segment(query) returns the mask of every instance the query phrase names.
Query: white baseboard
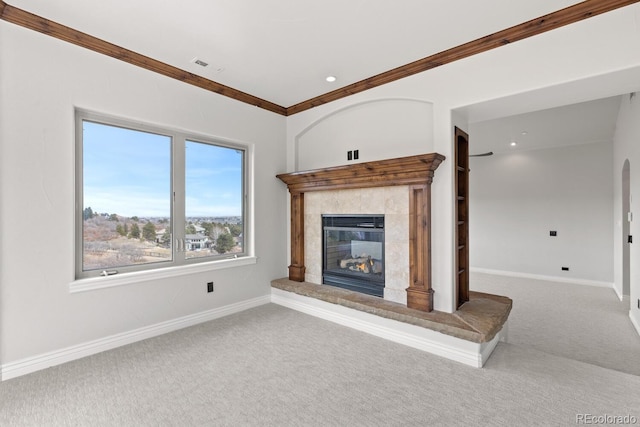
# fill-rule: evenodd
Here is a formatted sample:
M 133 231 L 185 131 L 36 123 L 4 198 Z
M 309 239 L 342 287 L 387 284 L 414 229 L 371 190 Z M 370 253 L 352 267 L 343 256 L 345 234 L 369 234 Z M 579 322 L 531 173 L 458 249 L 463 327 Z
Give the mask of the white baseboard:
M 620 291 L 614 284 L 613 287 L 613 289 L 615 292 L 620 301 L 622 301 L 624 300 L 624 296 Z
M 357 310 L 278 289 L 272 287 L 271 302 L 283 306 L 382 338 L 446 358 L 473 367 L 482 367 L 491 354 L 502 337 L 502 331 L 488 343 L 476 343 L 447 335 L 428 329 L 385 318 Z
M 613 282 L 594 281 L 585 279 L 561 277 L 562 276 L 550 276 L 526 273 L 490 269 L 475 267 L 471 267 L 469 272 L 476 273 L 480 273 L 496 275 L 531 279 L 574 284 L 609 288 L 615 289 Z
M 269 295 L 252 299 L 202 312 L 186 316 L 99 339 L 85 343 L 4 364 L 0 368 L 0 377 L 2 381 L 20 376 L 102 352 L 184 328 L 226 316 L 265 304 L 270 303 L 271 299 Z
M 638 334 L 639 336 L 640 334 L 640 320 L 636 318 L 636 317 L 633 310 L 629 310 L 629 315 L 631 322 L 635 329 Z

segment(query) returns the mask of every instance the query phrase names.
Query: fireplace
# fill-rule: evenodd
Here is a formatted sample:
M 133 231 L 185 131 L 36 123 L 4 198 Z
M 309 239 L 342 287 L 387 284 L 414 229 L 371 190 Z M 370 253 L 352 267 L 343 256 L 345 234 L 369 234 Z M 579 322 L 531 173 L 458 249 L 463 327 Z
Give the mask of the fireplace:
M 304 282 L 308 275 L 319 279 L 310 281 L 316 283 L 320 282 L 322 270 L 312 271 L 314 264 L 305 264 L 313 259 L 305 257 L 306 241 L 315 240 L 315 235 L 322 229 L 319 224 L 305 236 L 305 221 L 310 222 L 316 221 L 305 201 L 305 194 L 336 191 L 342 193 L 355 189 L 360 195 L 355 198 L 363 203 L 371 203 L 370 197 L 363 196 L 371 189 L 392 187 L 404 188 L 408 203 L 404 205 L 406 210 L 405 217 L 408 223 L 408 233 L 399 234 L 395 228 L 387 234 L 390 238 L 400 238 L 402 242 L 393 242 L 395 253 L 400 243 L 408 253 L 403 257 L 393 257 L 394 262 L 382 267 L 390 273 L 384 289 L 385 294 L 397 292 L 396 286 L 390 293 L 391 282 L 403 278 L 401 288 L 406 291 L 406 303 L 407 307 L 425 311 L 433 310 L 433 290 L 431 286 L 431 187 L 435 171 L 445 157 L 435 153 L 339 166 L 313 170 L 287 173 L 277 175 L 288 187 L 290 194 L 291 227 L 290 232 L 291 262 L 288 268 L 290 281 Z M 373 208 L 356 213 L 376 212 L 382 206 L 394 211 L 398 207 L 384 199 Z M 342 213 L 339 204 L 329 203 L 323 213 Z M 389 271 L 393 266 L 398 264 L 397 259 L 406 260 L 407 268 L 403 271 Z M 310 257 L 320 256 L 322 251 L 318 250 L 307 254 Z M 387 238 L 386 246 L 390 246 L 389 238 Z M 306 265 L 311 265 L 308 273 Z M 385 191 L 376 190 L 377 194 Z M 345 212 L 355 212 L 351 209 Z M 318 223 L 322 219 L 317 217 Z
M 384 256 L 384 215 L 322 215 L 323 231 L 323 256 L 322 283 L 380 297 L 384 296 L 385 279 Z

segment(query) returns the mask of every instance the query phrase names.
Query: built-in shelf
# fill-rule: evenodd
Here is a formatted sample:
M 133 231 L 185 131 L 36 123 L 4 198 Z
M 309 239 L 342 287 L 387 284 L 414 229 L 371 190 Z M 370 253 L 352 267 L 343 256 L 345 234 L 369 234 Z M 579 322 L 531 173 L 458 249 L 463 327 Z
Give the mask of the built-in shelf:
M 468 206 L 469 158 L 468 135 L 463 131 L 456 127 L 455 130 L 455 142 L 454 147 L 455 163 L 457 171 L 455 178 L 454 188 L 456 189 L 457 201 L 455 214 L 458 226 L 456 232 L 456 241 L 458 245 L 458 249 L 455 260 L 458 271 L 456 287 L 458 296 L 458 308 L 469 300 L 469 276 L 467 272 L 469 264 L 468 237 L 469 231 L 467 222 L 468 216 Z

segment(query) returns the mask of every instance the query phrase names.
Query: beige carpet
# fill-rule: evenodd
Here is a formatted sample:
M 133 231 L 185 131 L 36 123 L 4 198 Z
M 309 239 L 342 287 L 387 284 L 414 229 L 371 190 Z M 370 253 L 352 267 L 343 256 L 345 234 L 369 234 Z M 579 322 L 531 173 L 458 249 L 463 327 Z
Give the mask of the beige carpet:
M 25 376 L 0 383 L 0 425 L 5 426 L 432 426 L 570 426 L 585 413 L 594 416 L 634 416 L 640 425 L 640 377 L 541 351 L 528 344 L 499 344 L 484 369 L 473 368 L 272 304 L 268 305 Z M 518 327 L 514 326 L 510 335 L 515 341 Z
M 470 287 L 474 290 L 508 296 L 514 301 L 509 320 L 509 340 L 511 344 L 524 346 L 548 353 L 640 376 L 640 337 L 632 326 L 629 316 L 629 301 L 621 302 L 613 290 L 607 288 L 501 276 L 472 273 Z

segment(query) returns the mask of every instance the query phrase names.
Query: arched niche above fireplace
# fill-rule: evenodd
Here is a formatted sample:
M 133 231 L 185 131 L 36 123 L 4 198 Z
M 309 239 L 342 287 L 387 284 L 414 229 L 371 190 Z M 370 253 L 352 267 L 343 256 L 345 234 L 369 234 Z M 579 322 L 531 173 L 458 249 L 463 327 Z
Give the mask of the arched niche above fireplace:
M 431 185 L 435 170 L 446 157 L 437 153 L 429 153 L 420 155 L 320 169 L 280 174 L 276 176 L 287 185 L 291 196 L 291 264 L 289 268 L 289 280 L 301 282 L 305 280 L 304 249 L 304 193 L 314 191 L 368 188 L 403 185 L 408 187 L 409 195 L 409 281 L 407 289 L 407 307 L 426 311 L 433 311 L 433 292 L 431 284 Z

